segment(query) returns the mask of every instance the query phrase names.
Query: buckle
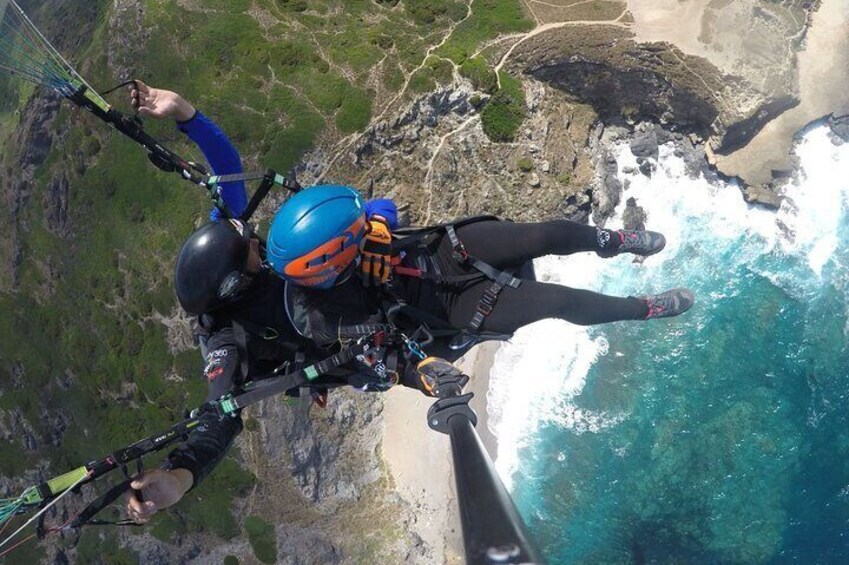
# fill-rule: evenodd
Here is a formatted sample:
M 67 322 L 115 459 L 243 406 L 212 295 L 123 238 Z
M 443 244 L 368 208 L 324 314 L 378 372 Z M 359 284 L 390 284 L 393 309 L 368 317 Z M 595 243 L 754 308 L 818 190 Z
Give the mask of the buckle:
M 493 304 L 485 302 L 481 300 L 477 307 L 477 311 L 481 313 L 483 316 L 487 316 L 491 313 L 493 308 Z
M 498 292 L 494 291 L 490 287 L 490 289 L 485 290 L 481 298 L 481 302 L 487 305 L 491 308 L 494 304 L 498 296 Z

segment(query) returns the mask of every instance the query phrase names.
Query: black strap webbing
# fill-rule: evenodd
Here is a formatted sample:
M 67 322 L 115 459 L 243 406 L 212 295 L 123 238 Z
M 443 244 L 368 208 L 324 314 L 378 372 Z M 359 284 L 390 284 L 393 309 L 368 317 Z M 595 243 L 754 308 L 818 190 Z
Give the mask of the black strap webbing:
M 247 338 L 246 331 L 242 323 L 233 320 L 231 324 L 239 356 L 240 365 L 241 383 L 247 382 L 250 367 L 247 345 Z
M 450 240 L 454 253 L 455 259 L 462 264 L 468 264 L 493 281 L 492 285 L 484 291 L 473 318 L 462 333 L 468 335 L 478 334 L 481 327 L 486 317 L 490 315 L 498 296 L 506 285 L 517 289 L 521 284 L 521 280 L 513 276 L 513 271 L 500 270 L 468 254 L 452 225 L 446 225 L 446 232 Z
M 369 346 L 367 340 L 347 347 L 330 357 L 291 373 L 264 380 L 255 381 L 251 390 L 238 395 L 228 401 L 217 403 L 220 416 L 229 415 L 247 406 L 307 384 L 319 377 L 351 361 L 364 352 Z
M 143 524 L 137 524 L 131 520 L 109 521 L 97 520 L 93 520 L 94 516 L 108 506 L 117 500 L 121 495 L 130 490 L 130 485 L 133 479 L 129 478 L 112 487 L 106 492 L 97 498 L 92 502 L 70 522 L 69 527 L 74 528 L 78 528 L 84 525 L 135 525 L 140 526 Z

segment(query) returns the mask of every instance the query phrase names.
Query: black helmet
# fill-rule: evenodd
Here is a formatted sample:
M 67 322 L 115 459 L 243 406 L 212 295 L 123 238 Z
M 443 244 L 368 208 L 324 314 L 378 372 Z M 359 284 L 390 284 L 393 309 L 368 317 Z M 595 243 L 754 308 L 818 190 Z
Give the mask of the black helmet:
M 249 280 L 245 272 L 250 247 L 249 243 L 251 235 L 250 227 L 241 221 L 229 219 L 208 223 L 192 234 L 184 243 L 178 255 L 175 270 L 175 283 L 177 298 L 184 309 L 189 313 L 200 315 L 223 305 L 238 294 Z

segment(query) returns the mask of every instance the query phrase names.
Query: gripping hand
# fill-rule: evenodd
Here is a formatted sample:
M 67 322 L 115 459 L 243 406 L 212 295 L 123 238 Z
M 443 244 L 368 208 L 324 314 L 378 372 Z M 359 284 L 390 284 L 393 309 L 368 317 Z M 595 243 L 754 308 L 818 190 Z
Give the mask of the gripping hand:
M 183 469 L 175 469 L 171 471 L 167 471 L 160 469 L 152 469 L 141 474 L 130 484 L 131 488 L 140 491 L 145 501 L 140 500 L 132 494 L 128 495 L 126 508 L 131 519 L 139 524 L 144 524 L 159 510 L 166 508 L 178 502 L 191 487 L 193 483 L 193 478 L 190 471 Z
M 390 277 L 391 271 L 392 236 L 387 221 L 381 216 L 375 215 L 368 221 L 369 229 L 362 241 L 360 249 L 361 253 L 360 273 L 363 284 L 368 287 L 385 285 Z
M 416 368 L 419 378 L 420 390 L 429 396 L 442 397 L 449 387 L 458 387 L 460 390 L 468 382 L 469 378 L 450 362 L 444 359 L 436 357 L 428 357 L 419 362 Z

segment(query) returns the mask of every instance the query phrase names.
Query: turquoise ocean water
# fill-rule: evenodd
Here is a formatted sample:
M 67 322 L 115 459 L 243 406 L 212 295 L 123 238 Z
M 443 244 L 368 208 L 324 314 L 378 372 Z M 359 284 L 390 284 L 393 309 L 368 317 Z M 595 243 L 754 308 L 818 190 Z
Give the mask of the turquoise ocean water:
M 849 145 L 835 146 L 821 127 L 808 133 L 796 149 L 802 166 L 778 213 L 748 207 L 735 186 L 689 178 L 670 147 L 662 148 L 658 171 L 651 181 L 637 173 L 620 175 L 629 186 L 624 197 L 634 196 L 649 214 L 648 227 L 666 233 L 669 243 L 665 252 L 638 265 L 625 256 L 604 261 L 592 255 L 541 259 L 537 266 L 543 279 L 618 295 L 641 294 L 684 285 L 694 290 L 698 300 L 692 311 L 678 319 L 614 324 L 586 329 L 550 319 L 525 329 L 497 353 L 489 396 L 491 427 L 499 439 L 498 468 L 550 563 L 849 563 Z M 620 168 L 634 160 L 625 146 L 619 154 Z

